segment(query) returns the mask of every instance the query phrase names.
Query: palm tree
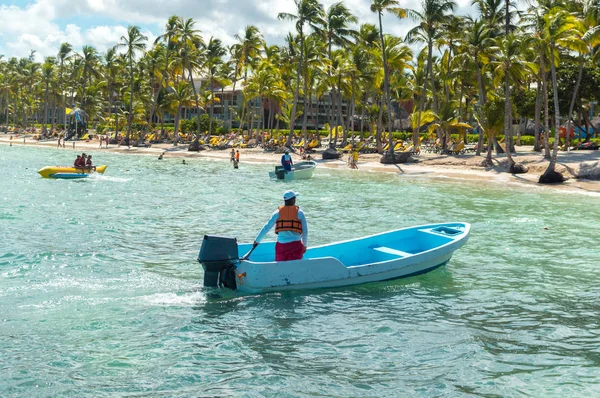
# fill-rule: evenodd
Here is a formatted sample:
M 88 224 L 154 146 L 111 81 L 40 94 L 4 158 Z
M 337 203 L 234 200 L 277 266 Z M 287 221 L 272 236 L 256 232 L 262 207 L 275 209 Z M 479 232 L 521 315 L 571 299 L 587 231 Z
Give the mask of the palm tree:
M 429 81 L 433 102 L 433 109 L 434 113 L 438 113 L 438 104 L 437 93 L 435 83 L 435 77 L 433 71 L 433 47 L 434 41 L 438 39 L 440 26 L 449 19 L 449 13 L 453 12 L 456 6 L 455 2 L 451 0 L 424 0 L 422 4 L 422 12 L 418 12 L 414 10 L 407 10 L 407 14 L 419 24 L 406 34 L 406 40 L 411 43 L 419 42 L 423 42 L 427 43 L 427 60 L 425 81 Z M 419 112 L 423 112 L 426 94 L 426 86 L 423 84 L 423 91 L 420 101 Z
M 201 66 L 203 55 L 203 41 L 199 30 L 195 29 L 196 22 L 191 18 L 188 18 L 180 25 L 176 35 L 176 39 L 182 55 L 183 68 L 187 69 L 188 78 L 193 90 L 195 97 L 195 103 L 196 117 L 198 118 L 196 135 L 195 139 L 189 150 L 199 150 L 199 141 L 201 132 L 200 119 L 200 104 L 198 98 L 198 94 L 193 77 L 193 69 L 197 69 Z M 174 143 L 177 144 L 179 137 L 176 133 Z
M 59 71 L 59 88 L 61 92 L 61 99 L 62 97 L 61 105 L 62 123 L 66 125 L 66 119 L 65 96 L 65 89 L 63 85 L 63 78 L 64 66 L 65 62 L 69 57 L 72 51 L 72 45 L 66 42 L 61 44 L 57 57 L 60 62 Z
M 266 45 L 262 35 L 257 27 L 253 25 L 249 25 L 245 27 L 243 36 L 237 34 L 234 36 L 237 41 L 232 47 L 231 52 L 236 64 L 234 71 L 233 88 L 233 95 L 235 95 L 235 89 L 239 74 L 243 73 L 244 85 L 248 77 L 249 69 L 255 67 L 261 54 L 261 49 Z M 243 124 L 246 108 L 246 101 L 243 101 L 240 123 L 240 133 L 243 128 Z M 233 114 L 229 121 L 230 130 L 233 122 Z
M 91 83 L 91 78 L 97 74 L 97 70 L 99 58 L 97 50 L 93 47 L 87 45 L 82 47 L 82 55 L 76 54 L 81 58 L 82 78 L 81 101 L 81 105 L 84 110 L 87 102 L 87 96 L 86 94 L 87 88 Z
M 175 44 L 173 39 L 181 27 L 183 20 L 178 16 L 174 15 L 169 18 L 165 27 L 165 33 L 157 37 L 155 44 L 162 41 L 165 45 L 166 50 L 164 66 L 163 75 L 165 94 L 168 94 L 169 90 L 169 59 L 170 53 L 172 49 Z M 161 134 L 164 134 L 164 109 L 162 113 L 161 126 Z
M 325 24 L 319 31 L 326 41 L 329 61 L 333 64 L 332 49 L 333 45 L 343 48 L 348 48 L 352 44 L 348 37 L 353 37 L 357 36 L 358 32 L 348 27 L 349 23 L 356 23 L 359 21 L 341 1 L 330 6 L 327 11 L 324 18 Z M 332 84 L 330 95 L 332 108 L 336 105 L 340 111 L 342 103 L 342 96 L 336 92 L 336 85 Z M 332 112 L 334 115 L 330 115 L 329 123 L 331 127 L 337 127 L 338 124 L 343 125 L 342 121 L 335 122 L 335 116 L 335 112 Z M 331 70 L 329 70 L 328 75 L 331 81 Z
M 175 137 L 179 137 L 179 127 L 181 116 L 181 111 L 183 107 L 188 107 L 198 101 L 198 96 L 194 93 L 194 88 L 184 81 L 179 81 L 173 88 L 173 89 L 167 96 L 167 101 L 169 108 L 174 110 L 175 115 L 174 128 L 174 133 Z
M 537 71 L 537 66 L 533 63 L 524 60 L 522 56 L 522 51 L 523 41 L 518 37 L 513 34 L 500 38 L 501 44 L 499 48 L 498 58 L 490 63 L 494 70 L 496 77 L 496 85 L 501 85 L 500 79 L 504 80 L 505 115 L 504 132 L 506 141 L 505 145 L 509 168 L 512 173 L 515 163 L 511 156 L 512 148 L 512 132 L 511 128 L 512 122 L 512 107 L 510 93 L 510 88 L 511 84 L 519 85 L 524 83 L 530 76 L 534 76 Z
M 316 0 L 294 0 L 296 8 L 296 14 L 286 13 L 278 13 L 278 19 L 296 21 L 296 27 L 300 40 L 300 49 L 304 48 L 304 25 L 308 23 L 310 27 L 317 30 L 319 27 L 324 25 L 324 10 L 322 5 Z M 289 133 L 286 145 L 290 147 L 294 131 L 300 84 L 300 78 L 302 70 L 303 51 L 301 50 L 298 56 L 298 63 L 296 75 L 296 84 L 290 118 Z
M 149 40 L 145 35 L 141 34 L 139 27 L 135 26 L 129 26 L 128 28 L 127 35 L 121 37 L 121 42 L 118 46 L 126 48 L 126 55 L 129 61 L 130 87 L 129 109 L 128 120 L 128 128 L 125 140 L 126 143 L 129 147 L 129 140 L 131 133 L 131 127 L 133 114 L 134 82 L 133 60 L 136 52 L 144 50 L 146 46 L 145 41 Z
M 485 106 L 487 98 L 487 91 L 485 81 L 484 67 L 490 62 L 491 57 L 490 50 L 495 44 L 492 37 L 491 31 L 487 25 L 483 20 L 475 20 L 469 27 L 464 46 L 464 50 L 461 56 L 474 63 L 477 78 L 478 94 L 478 105 L 481 110 Z M 479 156 L 483 143 L 484 134 L 480 129 L 476 155 Z
M 391 102 L 390 99 L 389 74 L 389 65 L 388 65 L 383 31 L 382 20 L 383 12 L 386 11 L 391 13 L 399 18 L 404 18 L 406 15 L 406 10 L 398 7 L 399 1 L 395 0 L 372 0 L 371 6 L 370 8 L 372 13 L 377 13 L 379 24 L 379 31 L 381 50 L 383 59 L 384 81 L 384 88 L 388 117 L 388 129 L 390 136 L 389 155 L 390 159 L 393 159 L 393 152 L 394 148 L 392 134 Z
M 204 64 L 204 68 L 208 75 L 208 81 L 209 89 L 211 94 L 211 98 L 214 98 L 214 87 L 217 83 L 216 78 L 218 75 L 223 62 L 222 57 L 226 55 L 226 50 L 223 46 L 221 40 L 211 37 L 204 48 L 204 56 L 205 60 Z M 209 123 L 209 135 L 212 130 L 212 125 L 214 113 L 214 101 L 211 101 Z
M 46 127 L 48 116 L 48 98 L 49 88 L 50 84 L 54 77 L 54 73 L 56 64 L 56 59 L 53 57 L 47 57 L 42 67 L 42 78 L 44 82 L 45 86 L 44 103 L 44 113 L 43 120 L 42 135 L 47 135 L 47 127 Z
M 573 42 L 577 40 L 578 21 L 572 14 L 565 10 L 554 6 L 544 17 L 545 27 L 544 31 L 549 44 L 551 74 L 553 89 L 553 97 L 555 117 L 555 133 L 554 142 L 551 159 L 547 169 L 540 178 L 539 182 L 562 182 L 562 176 L 558 177 L 555 169 L 557 160 L 560 120 L 560 114 L 558 96 L 558 88 L 556 72 L 556 65 L 558 61 L 558 46 L 569 47 Z

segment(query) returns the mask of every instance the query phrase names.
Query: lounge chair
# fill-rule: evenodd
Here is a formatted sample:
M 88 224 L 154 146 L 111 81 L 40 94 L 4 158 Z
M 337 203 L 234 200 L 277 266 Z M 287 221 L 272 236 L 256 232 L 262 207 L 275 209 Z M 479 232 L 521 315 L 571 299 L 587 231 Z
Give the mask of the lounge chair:
M 460 143 L 453 145 L 442 152 L 442 154 L 456 155 L 460 155 L 465 153 L 465 147 L 464 142 L 460 142 Z

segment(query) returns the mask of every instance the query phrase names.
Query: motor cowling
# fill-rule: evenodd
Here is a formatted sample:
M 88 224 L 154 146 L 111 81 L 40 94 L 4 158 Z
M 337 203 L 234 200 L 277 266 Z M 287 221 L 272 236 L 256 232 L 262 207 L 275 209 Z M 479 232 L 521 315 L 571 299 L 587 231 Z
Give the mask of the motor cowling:
M 237 239 L 235 238 L 210 235 L 205 235 L 199 252 L 198 261 L 202 264 L 204 271 L 204 286 L 209 287 L 226 287 L 236 291 L 236 266 L 239 261 Z
M 285 179 L 285 168 L 282 166 L 275 166 L 275 172 L 277 179 Z

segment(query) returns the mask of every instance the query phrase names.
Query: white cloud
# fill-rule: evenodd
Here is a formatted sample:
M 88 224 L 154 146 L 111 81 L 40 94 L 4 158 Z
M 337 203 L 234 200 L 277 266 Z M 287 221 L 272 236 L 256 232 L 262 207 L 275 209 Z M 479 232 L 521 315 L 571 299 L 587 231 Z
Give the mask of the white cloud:
M 126 26 L 132 24 L 150 27 L 143 32 L 152 39 L 161 33 L 169 16 L 175 14 L 187 18 L 194 18 L 206 39 L 212 35 L 219 38 L 227 45 L 233 43 L 235 33 L 241 33 L 246 25 L 255 24 L 270 44 L 281 44 L 288 32 L 294 28 L 293 22 L 277 20 L 279 12 L 294 12 L 293 0 L 171 0 L 167 2 L 160 0 L 33 0 L 30 4 L 24 7 L 1 5 L 0 13 L 0 52 L 7 57 L 14 56 L 21 57 L 29 55 L 31 49 L 36 50 L 38 59 L 56 54 L 61 43 L 67 41 L 77 49 L 84 45 L 92 45 L 102 52 L 118 43 L 126 31 Z M 370 11 L 370 0 L 345 0 L 346 5 L 359 19 L 360 23 L 368 22 L 377 24 L 377 16 Z M 413 21 L 386 15 L 383 20 L 384 31 L 402 36 L 414 25 Z M 80 26 L 73 24 L 60 24 L 61 20 L 77 21 L 77 17 L 87 21 L 97 18 L 103 22 L 97 26 Z M 401 2 L 402 7 L 420 9 L 420 0 L 406 0 Z M 461 12 L 469 10 L 470 0 L 458 0 Z M 338 0 L 322 0 L 326 8 Z

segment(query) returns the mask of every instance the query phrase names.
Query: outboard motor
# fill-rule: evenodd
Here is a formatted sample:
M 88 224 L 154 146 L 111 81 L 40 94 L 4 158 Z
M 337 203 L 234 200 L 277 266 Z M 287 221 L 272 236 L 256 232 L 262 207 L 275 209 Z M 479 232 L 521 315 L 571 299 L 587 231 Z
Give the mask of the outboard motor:
M 226 287 L 236 291 L 236 265 L 239 261 L 238 247 L 236 238 L 225 237 L 210 235 L 205 235 L 199 252 L 198 261 L 202 264 L 204 271 L 204 286 L 209 287 Z
M 275 173 L 277 177 L 277 179 L 281 179 L 280 180 L 285 178 L 285 168 L 282 166 L 275 166 Z

